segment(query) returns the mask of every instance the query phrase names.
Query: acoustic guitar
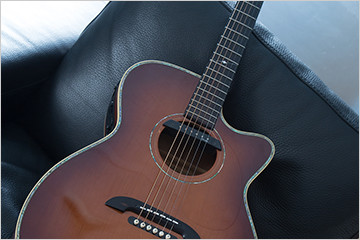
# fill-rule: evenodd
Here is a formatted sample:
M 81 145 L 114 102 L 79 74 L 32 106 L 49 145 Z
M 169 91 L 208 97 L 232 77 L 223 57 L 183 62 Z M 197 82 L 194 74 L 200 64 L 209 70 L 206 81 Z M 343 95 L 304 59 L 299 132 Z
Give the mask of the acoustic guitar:
M 271 161 L 275 150 L 274 145 L 269 138 L 259 134 L 240 131 L 230 126 L 223 117 L 222 107 L 239 63 L 263 2 L 251 1 L 237 3 L 204 72 L 201 76 L 173 64 L 153 60 L 136 63 L 125 72 L 116 91 L 116 100 L 114 106 L 116 124 L 113 130 L 103 138 L 65 158 L 50 169 L 37 183 L 27 197 L 19 215 L 15 232 L 15 238 L 162 238 L 166 239 L 179 238 L 257 238 L 247 201 L 247 192 L 251 183 Z

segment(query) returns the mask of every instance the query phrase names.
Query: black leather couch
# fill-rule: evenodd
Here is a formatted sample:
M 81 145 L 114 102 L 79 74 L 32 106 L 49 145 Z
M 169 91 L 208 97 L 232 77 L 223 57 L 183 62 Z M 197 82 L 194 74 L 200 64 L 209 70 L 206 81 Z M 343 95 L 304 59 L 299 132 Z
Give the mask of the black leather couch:
M 66 156 L 104 136 L 104 120 L 112 94 L 125 70 L 138 61 L 152 59 L 163 60 L 186 68 L 198 74 L 202 73 L 230 14 L 230 8 L 225 3 L 213 2 L 111 2 L 87 27 L 71 48 L 54 48 L 39 55 L 29 55 L 19 60 L 13 52 L 14 57 L 2 62 L 2 121 L 1 230 L 2 238 L 12 237 L 20 208 L 31 188 L 47 169 Z M 267 169 L 254 181 L 249 190 L 248 199 L 259 238 L 358 238 L 359 205 L 358 115 L 322 83 L 320 79 L 298 59 L 262 25 L 258 22 L 250 39 L 224 107 L 225 118 L 234 127 L 243 130 L 261 133 L 272 139 L 276 146 L 276 155 Z M 1 41 L 12 41 L 11 37 L 5 37 Z

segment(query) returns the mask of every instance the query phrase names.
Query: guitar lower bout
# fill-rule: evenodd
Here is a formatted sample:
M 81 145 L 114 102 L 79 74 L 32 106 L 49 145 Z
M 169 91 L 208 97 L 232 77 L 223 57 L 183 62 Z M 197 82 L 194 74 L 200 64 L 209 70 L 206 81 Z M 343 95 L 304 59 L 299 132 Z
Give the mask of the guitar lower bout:
M 116 96 L 115 113 L 115 127 L 111 133 L 94 143 L 72 154 L 55 165 L 38 181 L 28 196 L 20 212 L 15 233 L 15 238 L 158 238 L 160 235 L 139 228 L 129 223 L 129 219 L 136 220 L 137 214 L 130 211 L 121 212 L 104 204 L 110 200 L 121 195 L 149 205 L 148 212 L 156 208 L 175 223 L 180 221 L 188 226 L 188 232 L 196 232 L 200 238 L 250 238 L 257 237 L 247 200 L 247 192 L 251 183 L 265 168 L 270 162 L 275 152 L 274 144 L 264 135 L 236 130 L 227 123 L 222 113 L 213 130 L 198 127 L 182 114 L 198 83 L 200 76 L 173 64 L 152 60 L 137 63 L 128 69 L 121 80 Z M 199 161 L 198 167 L 194 168 L 192 164 L 186 164 L 187 159 L 197 158 L 197 153 L 191 154 L 191 150 L 186 150 L 189 156 L 167 159 L 176 159 L 173 163 L 166 159 L 177 132 L 196 145 L 206 145 L 204 158 Z M 140 216 L 139 218 L 160 229 L 162 225 Z M 185 128 L 186 124 L 192 124 L 192 133 Z M 180 230 L 172 236 L 182 238 Z M 157 175 L 160 180 L 154 185 Z

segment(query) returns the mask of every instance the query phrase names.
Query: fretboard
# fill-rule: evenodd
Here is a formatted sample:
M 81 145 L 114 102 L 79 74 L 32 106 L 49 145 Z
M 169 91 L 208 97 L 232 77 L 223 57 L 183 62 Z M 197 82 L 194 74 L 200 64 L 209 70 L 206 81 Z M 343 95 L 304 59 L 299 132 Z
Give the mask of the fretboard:
M 254 26 L 263 2 L 257 1 L 241 1 L 236 4 L 223 33 L 209 62 L 202 76 L 186 109 L 184 114 L 190 121 L 195 122 L 206 128 L 212 130 L 215 126 L 217 120 L 220 115 L 222 107 L 229 90 L 237 68 L 241 59 L 252 30 Z

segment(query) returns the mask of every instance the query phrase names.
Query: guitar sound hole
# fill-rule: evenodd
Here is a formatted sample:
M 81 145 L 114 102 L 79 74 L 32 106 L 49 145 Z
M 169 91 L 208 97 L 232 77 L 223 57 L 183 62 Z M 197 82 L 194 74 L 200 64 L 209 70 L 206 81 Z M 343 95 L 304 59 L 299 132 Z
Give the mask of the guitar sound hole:
M 173 129 L 166 127 L 160 134 L 158 142 L 159 152 L 165 164 L 175 171 L 184 175 L 188 175 L 190 176 L 203 174 L 204 173 L 211 169 L 215 162 L 217 154 L 217 150 L 205 142 L 194 138 L 187 135 L 183 133 L 179 133 L 169 155 L 170 148 L 174 141 L 177 131 Z M 194 128 L 198 130 L 200 135 L 205 131 L 200 129 L 195 125 L 190 123 L 189 128 Z M 184 125 L 185 127 L 189 123 L 185 121 Z M 174 156 L 176 152 L 176 156 Z

